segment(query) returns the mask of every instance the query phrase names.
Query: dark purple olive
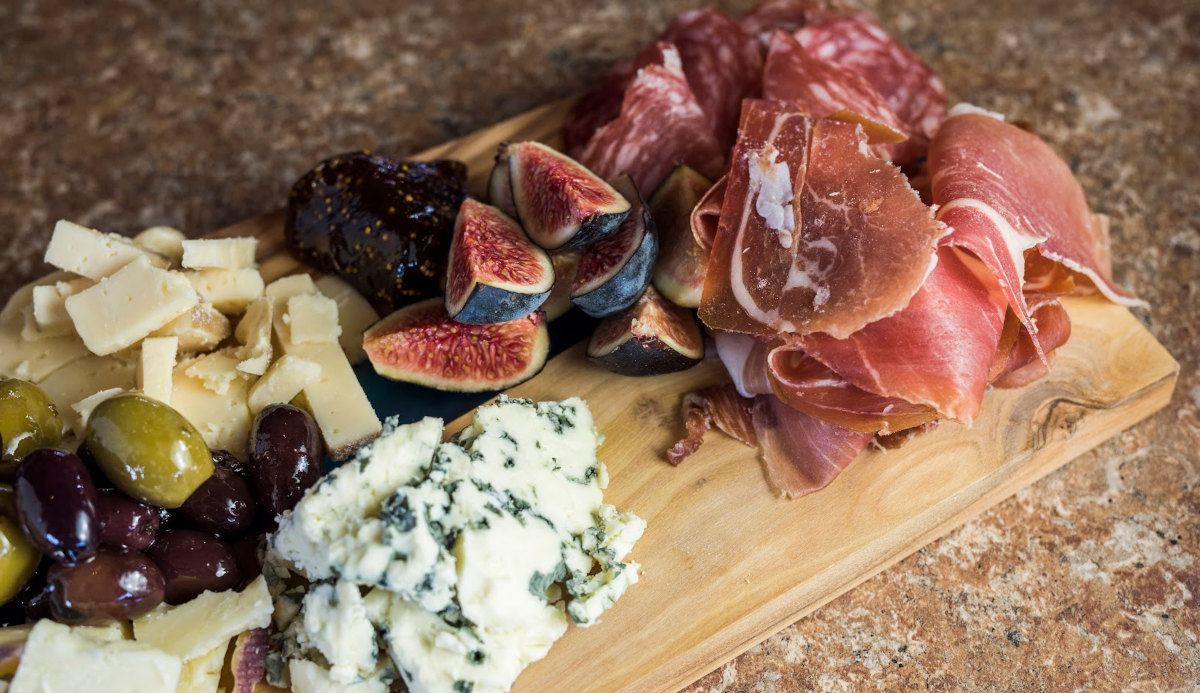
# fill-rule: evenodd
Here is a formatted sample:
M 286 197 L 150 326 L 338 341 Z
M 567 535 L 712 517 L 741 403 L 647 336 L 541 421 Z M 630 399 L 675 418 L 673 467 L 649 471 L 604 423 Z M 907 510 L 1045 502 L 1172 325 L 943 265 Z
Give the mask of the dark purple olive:
M 240 571 L 234 555 L 226 544 L 212 536 L 192 530 L 173 529 L 161 531 L 147 553 L 160 569 L 165 580 L 165 601 L 169 604 L 178 604 L 189 600 L 207 590 L 220 591 L 236 588 L 240 581 Z
M 110 549 L 126 549 L 143 550 L 151 544 L 159 527 L 159 516 L 156 508 L 133 500 L 119 491 L 114 489 L 98 491 L 97 514 L 99 525 L 99 541 L 101 546 Z
M 263 534 L 256 533 L 241 538 L 231 543 L 229 547 L 234 557 L 243 578 L 236 589 L 242 589 L 251 581 L 262 573 L 262 564 L 259 551 L 263 538 Z
M 37 449 L 26 456 L 18 468 L 14 486 L 19 519 L 32 544 L 59 563 L 72 563 L 85 560 L 95 555 L 98 544 L 98 525 L 96 515 L 97 493 L 82 461 L 75 454 L 52 448 Z
M 85 442 L 80 444 L 77 449 L 76 454 L 84 464 L 93 482 L 94 487 L 99 491 L 110 489 L 114 489 L 115 485 L 110 481 L 101 469 L 95 459 Z
M 148 612 L 164 600 L 164 578 L 157 566 L 142 553 L 135 551 L 100 551 L 91 560 L 71 565 L 54 565 L 47 575 L 47 588 L 51 610 L 56 621 L 72 624 L 95 624 L 135 618 Z
M 47 589 L 47 574 L 49 567 L 56 565 L 48 559 L 44 559 L 42 564 L 32 578 L 18 594 L 13 601 L 21 605 L 27 621 L 33 622 L 43 618 L 50 618 L 52 615 L 49 602 L 49 593 Z
M 177 512 L 180 518 L 196 529 L 224 536 L 239 536 L 250 529 L 255 518 L 254 498 L 248 483 L 240 474 L 218 463 L 214 465 L 214 472 L 180 507 Z M 218 462 L 215 454 L 213 462 Z
M 212 454 L 214 465 L 237 473 L 244 476 L 246 473 L 246 465 L 232 453 L 226 450 L 220 449 L 212 450 Z
M 264 408 L 255 419 L 250 436 L 251 446 L 249 476 L 263 508 L 272 518 L 294 507 L 304 494 L 320 477 L 324 450 L 316 423 L 308 413 L 292 405 L 276 404 Z

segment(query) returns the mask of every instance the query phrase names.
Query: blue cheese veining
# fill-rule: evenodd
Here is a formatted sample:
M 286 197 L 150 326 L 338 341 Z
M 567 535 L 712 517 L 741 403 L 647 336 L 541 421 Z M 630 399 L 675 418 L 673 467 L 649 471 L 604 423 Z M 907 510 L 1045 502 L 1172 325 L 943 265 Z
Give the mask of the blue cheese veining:
M 384 435 L 314 487 L 291 513 L 284 516 L 270 543 L 268 572 L 279 577 L 277 623 L 281 631 L 270 672 L 282 684 L 287 670 L 304 673 L 290 682 L 297 691 L 310 679 L 355 690 L 383 690 L 398 675 L 412 693 L 482 693 L 508 690 L 525 665 L 542 658 L 571 622 L 591 626 L 638 577 L 638 564 L 623 561 L 646 526 L 642 519 L 602 503 L 608 473 L 596 456 L 599 435 L 585 403 L 579 399 L 538 403 L 501 397 L 496 404 L 480 408 L 467 428 L 443 444 L 441 420 L 428 419 L 406 426 L 389 426 Z M 282 589 L 290 571 L 310 583 L 306 590 Z

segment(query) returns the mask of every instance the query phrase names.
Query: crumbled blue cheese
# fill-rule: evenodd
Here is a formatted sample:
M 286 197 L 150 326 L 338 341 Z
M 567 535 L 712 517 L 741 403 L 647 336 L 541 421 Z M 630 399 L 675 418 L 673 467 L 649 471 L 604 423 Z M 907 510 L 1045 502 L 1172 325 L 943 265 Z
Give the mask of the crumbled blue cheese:
M 443 444 L 441 421 L 430 418 L 408 426 L 389 425 L 382 436 L 310 490 L 270 540 L 269 563 L 295 570 L 314 583 L 305 596 L 278 591 L 276 622 L 287 626 L 277 657 L 315 661 L 333 682 L 347 684 L 399 675 L 412 693 L 506 691 L 526 665 L 543 657 L 571 621 L 591 626 L 637 578 L 638 564 L 622 562 L 646 526 L 643 520 L 602 503 L 608 472 L 595 456 L 600 437 L 585 403 L 579 399 L 538 403 L 501 397 L 495 404 L 480 408 L 464 430 Z

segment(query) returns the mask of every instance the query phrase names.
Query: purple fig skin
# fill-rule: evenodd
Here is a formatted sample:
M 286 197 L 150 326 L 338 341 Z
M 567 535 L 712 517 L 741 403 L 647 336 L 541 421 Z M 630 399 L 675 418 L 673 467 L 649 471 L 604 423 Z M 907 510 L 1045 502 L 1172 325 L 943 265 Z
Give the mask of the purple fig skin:
M 97 492 L 83 462 L 73 453 L 51 448 L 43 448 L 32 452 L 26 456 L 18 468 L 14 486 L 19 520 L 26 534 L 35 547 L 59 563 L 73 563 L 86 560 L 95 555 L 99 544 L 99 528 L 96 509 Z

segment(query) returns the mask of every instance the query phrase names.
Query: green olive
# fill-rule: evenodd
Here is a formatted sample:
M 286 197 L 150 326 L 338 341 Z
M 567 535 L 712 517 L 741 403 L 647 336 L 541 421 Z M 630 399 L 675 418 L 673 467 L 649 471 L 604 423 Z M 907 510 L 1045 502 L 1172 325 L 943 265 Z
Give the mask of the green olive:
M 53 402 L 40 388 L 26 381 L 15 379 L 0 380 L 0 441 L 4 445 L 0 459 L 0 478 L 12 479 L 20 459 L 33 450 L 39 448 L 56 446 L 61 442 L 63 427 L 62 420 Z
M 97 464 L 112 483 L 123 492 L 137 500 L 166 508 L 178 508 L 213 472 L 212 455 L 198 431 L 179 413 L 167 405 L 139 394 L 131 393 L 119 395 L 104 401 L 94 409 L 86 427 L 85 441 Z
M 7 516 L 0 516 L 0 603 L 5 603 L 14 598 L 33 576 L 42 558 L 41 554 L 29 541 L 16 520 Z

